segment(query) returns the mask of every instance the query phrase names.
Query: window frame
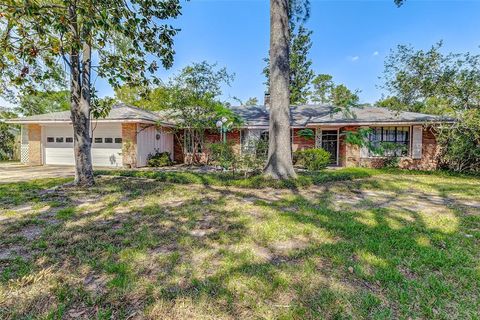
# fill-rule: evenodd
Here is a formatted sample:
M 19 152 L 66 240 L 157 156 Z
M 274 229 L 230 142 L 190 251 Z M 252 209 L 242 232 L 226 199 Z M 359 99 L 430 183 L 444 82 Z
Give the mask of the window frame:
M 412 131 L 411 126 L 386 126 L 381 126 L 369 127 L 373 132 L 369 133 L 367 138 L 369 143 L 379 143 L 386 142 L 400 144 L 406 146 L 406 150 L 399 155 L 395 154 L 394 157 L 411 157 L 411 137 Z M 391 157 L 391 155 L 381 154 L 374 154 L 369 148 L 368 153 L 368 158 L 384 158 Z M 391 132 L 393 127 L 395 134 L 392 142 L 388 137 L 390 133 L 385 133 L 385 129 Z M 406 139 L 399 141 L 399 132 L 407 132 Z M 372 140 L 372 135 L 374 131 L 377 138 L 378 137 L 377 130 L 380 129 L 380 140 Z M 403 128 L 407 130 L 398 130 L 399 128 Z
M 94 143 L 97 144 L 102 144 L 103 142 L 103 137 L 95 137 L 94 139 Z

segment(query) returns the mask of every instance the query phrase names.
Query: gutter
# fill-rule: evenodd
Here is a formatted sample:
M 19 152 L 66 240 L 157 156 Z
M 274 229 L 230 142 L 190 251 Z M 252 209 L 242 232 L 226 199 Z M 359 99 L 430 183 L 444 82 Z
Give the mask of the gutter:
M 71 120 L 29 120 L 15 119 L 11 119 L 4 122 L 11 124 L 41 124 L 39 125 L 46 124 L 72 124 Z M 99 120 L 92 120 L 97 123 L 139 123 L 158 124 L 159 122 L 150 120 L 142 119 L 97 119 Z M 175 127 L 172 123 L 161 122 L 160 121 L 160 125 L 167 127 Z

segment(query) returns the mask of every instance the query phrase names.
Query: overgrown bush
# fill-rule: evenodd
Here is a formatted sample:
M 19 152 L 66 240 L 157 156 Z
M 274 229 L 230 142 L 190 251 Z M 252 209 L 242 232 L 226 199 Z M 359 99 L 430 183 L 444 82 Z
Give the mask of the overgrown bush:
M 172 165 L 172 163 L 169 152 L 157 152 L 153 154 L 150 154 L 148 157 L 147 163 L 149 167 L 161 167 L 168 166 Z
M 295 164 L 305 167 L 308 171 L 316 171 L 321 170 L 326 168 L 331 161 L 331 157 L 330 153 L 321 148 L 314 148 L 310 149 L 307 149 L 295 152 L 294 156 Z
M 440 165 L 442 168 L 458 172 L 480 172 L 480 109 L 476 110 L 468 110 L 459 115 L 457 120 L 454 124 L 441 126 L 436 128 L 436 137 L 440 147 Z
M 231 170 L 235 171 L 239 160 L 233 149 L 233 146 L 231 142 L 224 143 L 222 142 L 214 142 L 216 143 L 211 143 L 207 145 L 208 157 L 208 162 L 221 167 L 226 170 Z
M 260 139 L 250 142 L 250 146 L 243 151 L 240 160 L 240 167 L 246 174 L 251 173 L 257 173 L 261 171 L 265 166 L 268 154 L 268 141 L 261 139 Z

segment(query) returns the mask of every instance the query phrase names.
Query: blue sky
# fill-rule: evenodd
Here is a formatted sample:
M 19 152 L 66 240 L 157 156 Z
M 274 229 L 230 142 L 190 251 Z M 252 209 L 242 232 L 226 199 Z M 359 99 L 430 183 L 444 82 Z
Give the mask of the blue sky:
M 378 87 L 385 57 L 398 44 L 411 44 L 417 48 L 427 48 L 439 40 L 444 40 L 444 51 L 451 51 L 480 53 L 480 1 L 418 1 L 408 0 L 402 8 L 396 8 L 392 0 L 362 1 L 332 1 L 312 0 L 311 17 L 306 26 L 313 31 L 313 47 L 310 54 L 315 72 L 332 74 L 336 82 L 346 84 L 349 88 L 361 90 L 360 96 L 362 102 L 376 102 L 383 94 Z M 231 87 L 224 88 L 224 99 L 235 96 L 244 100 L 250 97 L 258 97 L 262 102 L 265 81 L 261 71 L 264 65 L 263 58 L 267 55 L 269 40 L 269 0 L 192 0 L 183 4 L 183 15 L 172 24 L 182 29 L 175 41 L 176 56 L 173 68 L 167 71 L 162 70 L 158 73 L 164 80 L 188 64 L 204 60 L 217 63 L 237 75 Z M 100 96 L 113 95 L 112 89 L 103 80 L 98 80 L 96 84 Z

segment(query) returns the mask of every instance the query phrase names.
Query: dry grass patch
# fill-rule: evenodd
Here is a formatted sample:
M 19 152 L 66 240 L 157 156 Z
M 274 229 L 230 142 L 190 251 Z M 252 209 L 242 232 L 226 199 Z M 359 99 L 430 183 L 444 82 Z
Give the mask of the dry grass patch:
M 97 185 L 88 191 L 64 185 L 65 179 L 52 179 L 17 185 L 18 198 L 12 199 L 11 186 L 0 185 L 0 228 L 3 236 L 0 240 L 0 318 L 161 319 L 268 319 L 429 318 L 434 319 L 475 318 L 479 309 L 480 209 L 480 182 L 476 178 L 406 173 L 367 172 L 359 171 L 334 171 L 330 180 L 328 170 L 316 176 L 300 177 L 314 183 L 250 187 L 251 181 L 232 180 L 220 181 L 221 177 L 182 174 L 154 175 L 155 180 L 136 177 L 97 177 Z M 356 179 L 316 184 L 349 175 Z

